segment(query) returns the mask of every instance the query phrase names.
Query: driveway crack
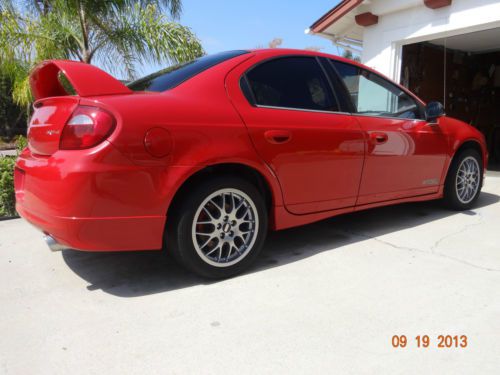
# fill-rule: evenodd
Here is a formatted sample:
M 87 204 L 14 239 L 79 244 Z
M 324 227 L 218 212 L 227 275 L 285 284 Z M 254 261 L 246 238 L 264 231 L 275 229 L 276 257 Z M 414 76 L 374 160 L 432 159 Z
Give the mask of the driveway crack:
M 500 269 L 485 267 L 451 256 L 435 251 L 439 244 L 446 239 L 464 232 L 468 229 L 474 226 L 480 225 L 483 221 L 482 215 L 478 211 L 479 219 L 480 221 L 466 225 L 458 231 L 444 236 L 435 241 L 429 251 L 417 248 L 394 244 L 394 243 L 381 239 L 377 237 L 350 230 L 341 230 L 346 234 L 360 237 L 368 240 L 372 240 L 395 249 L 413 252 L 417 252 L 447 259 L 473 268 L 491 272 L 500 272 Z
M 445 240 L 452 237 L 460 234 L 464 232 L 472 227 L 479 225 L 483 223 L 483 217 L 480 212 L 476 212 L 479 218 L 479 221 L 472 223 L 464 225 L 461 229 L 455 232 L 446 235 L 436 240 L 431 249 L 432 252 Z

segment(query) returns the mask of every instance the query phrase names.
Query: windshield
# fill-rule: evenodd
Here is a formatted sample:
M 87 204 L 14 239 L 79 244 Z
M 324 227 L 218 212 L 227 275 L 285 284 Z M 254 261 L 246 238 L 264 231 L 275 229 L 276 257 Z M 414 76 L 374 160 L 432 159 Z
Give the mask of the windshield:
M 132 82 L 127 85 L 131 90 L 138 91 L 151 91 L 160 92 L 173 88 L 203 71 L 222 62 L 249 52 L 242 50 L 237 50 L 233 51 L 227 51 L 201 57 L 186 63 L 172 66 Z

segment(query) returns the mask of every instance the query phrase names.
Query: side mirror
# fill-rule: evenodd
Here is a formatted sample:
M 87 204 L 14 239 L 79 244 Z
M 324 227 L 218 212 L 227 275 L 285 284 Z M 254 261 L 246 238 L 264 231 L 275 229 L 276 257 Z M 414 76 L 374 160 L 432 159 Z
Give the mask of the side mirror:
M 428 122 L 435 123 L 437 119 L 438 118 L 445 115 L 445 111 L 443 106 L 440 102 L 434 101 L 428 103 L 425 108 L 425 113 L 426 119 Z

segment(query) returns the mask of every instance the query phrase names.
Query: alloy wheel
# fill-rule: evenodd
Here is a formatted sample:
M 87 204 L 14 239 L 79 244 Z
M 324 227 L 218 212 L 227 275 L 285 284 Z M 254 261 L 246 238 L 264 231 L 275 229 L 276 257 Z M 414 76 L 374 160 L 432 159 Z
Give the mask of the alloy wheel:
M 240 190 L 229 188 L 216 191 L 209 195 L 200 205 L 195 213 L 192 228 L 192 239 L 196 251 L 203 261 L 213 266 L 220 267 L 228 267 L 241 261 L 251 250 L 256 240 L 259 227 L 259 220 L 255 204 L 249 196 Z
M 480 183 L 480 169 L 477 159 L 471 156 L 468 156 L 462 160 L 458 168 L 456 178 L 455 185 L 457 197 L 461 203 L 465 204 L 469 203 L 473 200 L 477 193 L 479 189 Z

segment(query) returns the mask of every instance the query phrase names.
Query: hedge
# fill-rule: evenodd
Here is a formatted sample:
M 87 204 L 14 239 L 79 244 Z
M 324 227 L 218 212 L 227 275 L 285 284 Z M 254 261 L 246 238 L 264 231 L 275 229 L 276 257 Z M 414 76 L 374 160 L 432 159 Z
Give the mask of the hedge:
M 15 208 L 14 173 L 14 168 L 16 156 L 0 156 L 0 216 L 18 216 Z M 17 141 L 17 149 L 19 153 L 26 146 L 26 138 L 20 136 Z
M 15 204 L 14 181 L 14 171 L 15 157 L 11 156 L 0 157 L 0 216 L 16 216 Z

